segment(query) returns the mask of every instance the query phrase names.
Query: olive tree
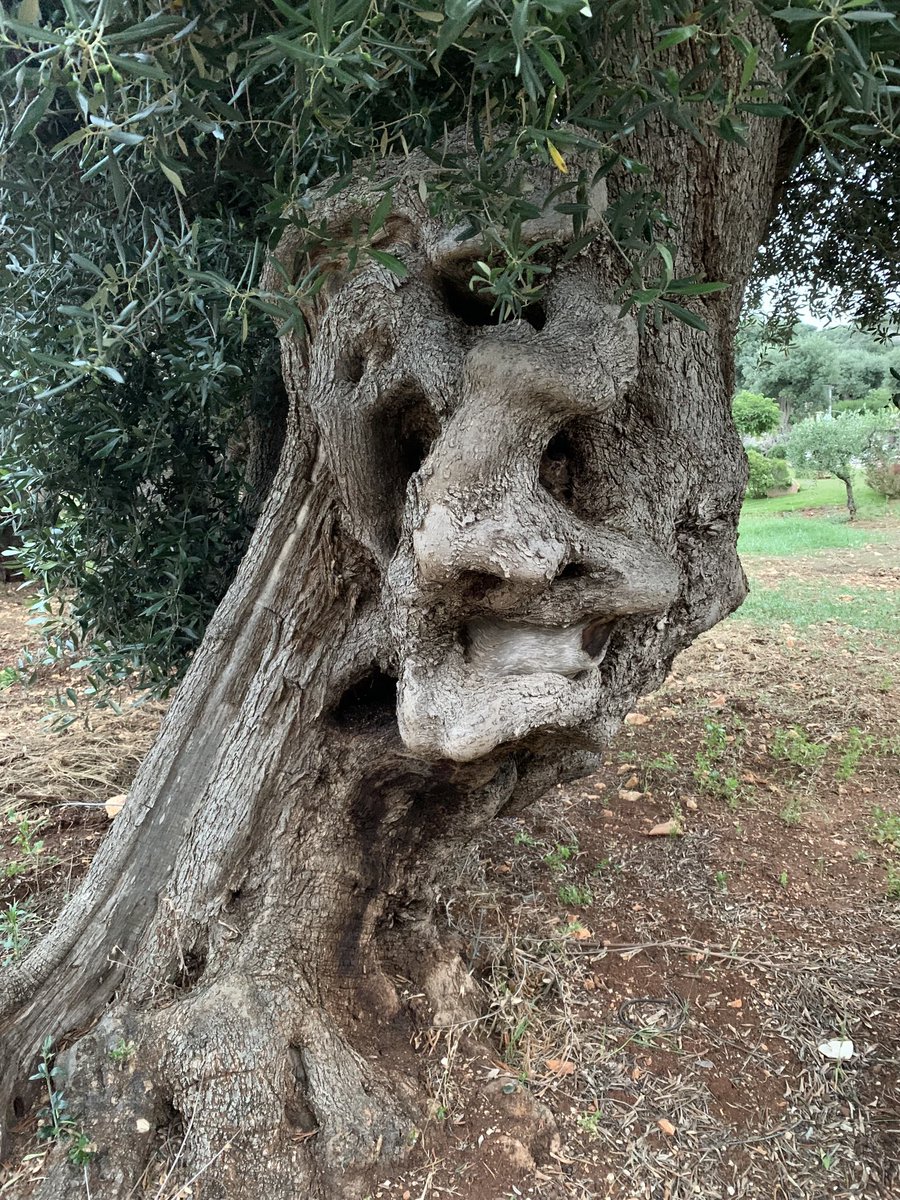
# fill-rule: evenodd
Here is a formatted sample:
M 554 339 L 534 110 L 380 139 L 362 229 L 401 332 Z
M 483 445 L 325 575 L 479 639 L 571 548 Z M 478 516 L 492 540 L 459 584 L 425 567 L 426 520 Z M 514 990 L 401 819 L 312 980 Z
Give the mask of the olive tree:
M 871 414 L 861 413 L 841 413 L 833 417 L 809 418 L 799 423 L 793 428 L 788 446 L 790 456 L 798 468 L 807 467 L 832 474 L 845 484 L 846 500 L 850 520 L 856 520 L 857 508 L 853 487 L 854 471 L 861 466 L 871 450 L 900 425 L 890 409 Z
M 774 345 L 766 341 L 767 328 L 758 319 L 743 323 L 740 331 L 737 367 L 739 384 L 749 392 L 775 397 L 787 423 L 791 418 L 799 420 L 823 411 L 856 411 L 877 406 L 867 396 L 891 381 L 890 370 L 900 351 L 895 344 L 895 330 L 887 328 L 872 332 L 840 326 L 822 329 L 801 325 L 782 331 L 789 340 L 783 345 Z M 779 330 L 768 327 L 768 336 L 779 338 Z
M 728 0 L 694 13 L 679 5 L 453 1 L 437 12 L 359 2 L 209 6 L 161 12 L 130 3 L 43 10 L 28 0 L 3 24 L 9 74 L 8 217 L 19 248 L 8 279 L 22 319 L 4 318 L 18 419 L 30 427 L 57 397 L 91 387 L 115 423 L 115 396 L 136 370 L 163 363 L 147 393 L 148 416 L 181 378 L 172 345 L 193 323 L 200 361 L 237 367 L 253 392 L 254 367 L 221 358 L 272 322 L 288 404 L 278 468 L 235 580 L 217 610 L 125 804 L 84 879 L 42 941 L 0 980 L 0 1103 L 8 1120 L 32 1103 L 27 1079 L 39 1047 L 50 1037 L 94 1154 L 75 1169 L 61 1149 L 37 1195 L 126 1197 L 142 1175 L 156 1134 L 185 1122 L 182 1160 L 189 1171 L 215 1159 L 203 1195 L 264 1200 L 365 1196 L 388 1162 L 410 1153 L 428 1109 L 412 1032 L 473 1018 L 478 989 L 435 911 L 460 853 L 488 823 L 591 765 L 632 704 L 662 681 L 676 653 L 738 606 L 747 590 L 735 543 L 747 465 L 732 418 L 733 341 L 745 287 L 774 217 L 791 207 L 795 172 L 827 173 L 852 198 L 839 156 L 865 153 L 860 89 L 865 89 L 880 170 L 892 124 L 897 25 L 881 8 L 783 9 Z M 206 260 L 229 231 L 241 268 Z M 882 272 L 859 302 L 868 313 L 889 295 Z M 124 1071 L 109 1056 L 120 1044 L 133 1047 Z

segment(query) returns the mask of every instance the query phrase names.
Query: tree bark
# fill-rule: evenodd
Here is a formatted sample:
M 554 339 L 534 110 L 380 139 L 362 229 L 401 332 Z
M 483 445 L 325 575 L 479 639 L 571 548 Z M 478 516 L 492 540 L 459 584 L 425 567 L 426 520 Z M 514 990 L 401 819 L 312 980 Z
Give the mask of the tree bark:
M 19 565 L 14 556 L 7 552 L 21 548 L 21 540 L 12 525 L 11 521 L 0 519 L 0 582 L 7 582 L 23 578 Z
M 847 473 L 836 473 L 845 485 L 846 493 L 846 501 L 849 514 L 849 521 L 855 521 L 857 514 L 857 507 L 853 490 L 852 481 L 852 474 L 848 469 Z
M 659 124 L 635 140 L 636 152 L 653 169 L 680 238 L 678 274 L 728 281 L 731 290 L 698 302 L 709 333 L 672 321 L 642 332 L 616 312 L 617 254 L 603 243 L 551 274 L 542 314 L 496 327 L 458 284 L 478 251 L 429 216 L 419 195 L 426 159 L 385 164 L 382 176 L 401 174 L 382 246 L 407 264 L 403 281 L 375 262 L 349 273 L 336 267 L 309 315 L 310 341 L 285 340 L 281 354 L 291 410 L 280 468 L 240 570 L 86 879 L 32 955 L 5 974 L 0 993 L 0 1095 L 8 1129 L 33 1102 L 25 1080 L 44 1037 L 55 1039 L 71 1109 L 98 1150 L 86 1168 L 94 1200 L 123 1199 L 141 1177 L 156 1137 L 183 1127 L 185 1169 L 203 1171 L 203 1197 L 322 1200 L 365 1195 L 374 1171 L 412 1150 L 426 1116 L 423 1065 L 409 1044 L 414 1027 L 473 1015 L 473 985 L 434 917 L 435 896 L 459 855 L 489 821 L 565 777 L 585 772 L 637 698 L 661 683 L 675 654 L 739 605 L 747 589 L 735 545 L 747 467 L 730 415 L 734 336 L 741 296 L 775 191 L 778 125 L 757 122 L 746 148 L 711 139 L 703 146 Z M 350 212 L 367 213 L 382 193 L 364 183 L 358 191 L 321 200 L 320 213 L 337 230 Z M 60 1156 L 37 1195 L 46 1199 L 83 1195 L 82 1172 Z M 278 255 L 288 276 L 304 246 L 288 233 Z M 552 213 L 531 235 L 560 242 L 563 221 Z M 109 1054 L 124 1043 L 135 1047 L 121 1066 Z M 537 170 L 536 195 L 556 181 Z

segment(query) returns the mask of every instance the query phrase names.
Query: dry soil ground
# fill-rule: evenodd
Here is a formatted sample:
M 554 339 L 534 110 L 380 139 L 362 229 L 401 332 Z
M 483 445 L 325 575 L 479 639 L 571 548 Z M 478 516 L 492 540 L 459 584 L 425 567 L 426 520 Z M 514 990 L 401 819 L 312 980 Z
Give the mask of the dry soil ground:
M 900 526 L 876 545 L 788 558 L 755 559 L 747 566 L 760 587 L 847 596 L 848 610 L 881 613 L 868 630 L 835 616 L 822 623 L 728 621 L 682 655 L 665 687 L 633 713 L 596 775 L 548 796 L 535 810 L 504 821 L 473 851 L 445 905 L 483 992 L 482 1015 L 467 1028 L 433 1032 L 418 1045 L 433 1091 L 432 1117 L 423 1130 L 415 1166 L 385 1174 L 371 1194 L 381 1200 L 508 1200 L 669 1200 L 743 1197 L 778 1200 L 900 1196 L 900 612 Z M 0 692 L 0 913 L 7 960 L 34 937 L 85 868 L 109 820 L 103 804 L 126 787 L 162 711 L 148 706 L 120 718 L 100 713 L 60 737 L 36 723 L 52 694 L 70 682 L 63 667 L 42 670 L 30 690 L 17 683 Z M 0 596 L 0 667 L 12 666 L 28 637 L 22 594 L 10 589 Z M 0 1174 L 0 1196 L 24 1200 L 44 1158 L 33 1141 Z M 169 1200 L 177 1193 L 161 1162 L 145 1193 Z M 819 1048 L 833 1039 L 852 1043 L 852 1058 L 836 1062 Z

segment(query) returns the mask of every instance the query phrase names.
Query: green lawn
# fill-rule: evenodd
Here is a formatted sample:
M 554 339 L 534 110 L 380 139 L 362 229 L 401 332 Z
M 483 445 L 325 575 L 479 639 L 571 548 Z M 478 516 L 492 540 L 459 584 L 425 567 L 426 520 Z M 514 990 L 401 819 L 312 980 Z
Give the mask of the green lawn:
M 802 558 L 831 550 L 833 559 L 840 563 L 840 551 L 900 541 L 900 503 L 890 504 L 873 493 L 859 477 L 854 487 L 863 527 L 848 520 L 843 483 L 835 479 L 801 481 L 799 493 L 779 498 L 747 501 L 741 514 L 738 549 L 745 560 L 751 584 L 751 594 L 732 619 L 752 621 L 762 625 L 789 624 L 801 630 L 825 622 L 836 622 L 845 632 L 876 631 L 900 637 L 900 598 L 894 590 L 864 585 L 858 576 L 852 580 L 832 577 L 786 578 L 776 581 L 754 580 L 753 556 Z
M 756 555 L 785 556 L 808 554 L 827 549 L 856 548 L 868 545 L 876 545 L 897 536 L 900 521 L 893 531 L 889 528 L 861 528 L 852 523 L 826 515 L 813 518 L 801 516 L 770 514 L 748 514 L 745 507 L 740 524 L 738 548 L 742 558 Z
M 825 549 L 853 548 L 882 542 L 896 536 L 900 525 L 900 504 L 885 501 L 869 489 L 860 477 L 854 486 L 860 518 L 864 522 L 894 517 L 898 523 L 889 522 L 882 528 L 861 528 L 849 521 L 845 503 L 846 492 L 843 483 L 837 479 L 801 480 L 801 490 L 795 494 L 777 498 L 745 501 L 740 524 L 739 551 L 743 556 L 761 555 L 778 556 L 806 554 Z M 800 510 L 821 509 L 817 516 L 800 515 Z
M 762 625 L 777 625 L 788 623 L 801 630 L 827 621 L 835 621 L 848 629 L 878 631 L 900 636 L 900 603 L 896 594 L 879 589 L 857 586 L 850 589 L 847 585 L 793 580 L 783 582 L 774 587 L 766 587 L 750 578 L 751 593 L 732 619 L 752 621 Z
M 789 512 L 810 508 L 836 507 L 842 511 L 845 520 L 848 516 L 846 508 L 846 490 L 843 481 L 831 477 L 823 479 L 797 479 L 801 489 L 795 494 L 780 497 L 757 500 L 747 499 L 743 512 L 756 514 Z M 881 498 L 868 487 L 861 475 L 857 471 L 853 486 L 860 517 L 882 516 L 895 510 L 900 517 L 900 508 Z

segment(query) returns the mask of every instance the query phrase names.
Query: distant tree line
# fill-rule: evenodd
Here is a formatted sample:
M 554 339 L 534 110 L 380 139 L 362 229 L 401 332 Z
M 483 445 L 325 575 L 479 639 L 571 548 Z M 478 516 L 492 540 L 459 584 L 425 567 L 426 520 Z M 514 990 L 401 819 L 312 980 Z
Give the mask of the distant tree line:
M 893 393 L 900 393 L 900 339 L 884 333 L 881 338 L 851 327 L 837 326 L 821 329 L 802 324 L 795 327 L 791 340 L 785 346 L 767 343 L 765 327 L 760 321 L 750 320 L 742 326 L 738 339 L 736 369 L 738 390 L 768 397 L 778 403 L 784 426 L 820 413 L 875 411 L 891 405 Z M 765 431 L 747 428 L 742 432 L 755 433 Z
M 900 496 L 900 347 L 886 330 L 879 337 L 843 326 L 821 329 L 799 324 L 786 346 L 767 343 L 765 326 L 754 320 L 743 325 L 739 337 L 736 371 L 739 387 L 731 406 L 737 427 L 748 441 L 749 497 L 760 498 L 792 483 L 786 455 L 796 470 L 831 474 L 845 483 L 850 520 L 856 517 L 857 507 L 853 489 L 854 471 L 864 467 L 868 485 L 887 500 Z M 758 446 L 769 446 L 768 454 L 759 453 Z

